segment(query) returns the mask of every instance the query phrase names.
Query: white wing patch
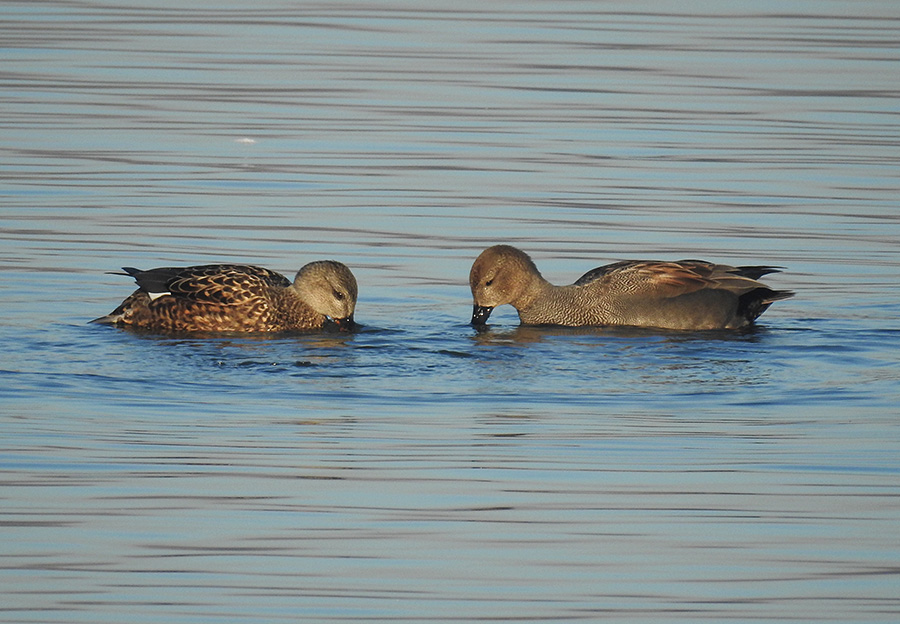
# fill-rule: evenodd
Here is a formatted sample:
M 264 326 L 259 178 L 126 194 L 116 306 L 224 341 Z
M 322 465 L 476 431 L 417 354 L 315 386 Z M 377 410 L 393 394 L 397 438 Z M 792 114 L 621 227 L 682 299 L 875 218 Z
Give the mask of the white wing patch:
M 155 300 L 160 297 L 171 294 L 170 292 L 166 291 L 167 292 L 154 293 L 148 292 L 148 296 L 150 297 L 151 301 Z

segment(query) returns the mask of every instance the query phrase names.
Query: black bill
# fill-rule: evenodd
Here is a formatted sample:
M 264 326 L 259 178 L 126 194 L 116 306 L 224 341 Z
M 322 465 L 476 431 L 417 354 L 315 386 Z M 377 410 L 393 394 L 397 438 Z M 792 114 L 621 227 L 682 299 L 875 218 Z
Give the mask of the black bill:
M 344 318 L 333 319 L 333 321 L 341 331 L 352 331 L 355 327 L 355 323 L 352 315 Z
M 471 325 L 484 325 L 488 319 L 493 309 L 492 307 L 474 305 L 473 309 L 473 313 L 471 321 Z

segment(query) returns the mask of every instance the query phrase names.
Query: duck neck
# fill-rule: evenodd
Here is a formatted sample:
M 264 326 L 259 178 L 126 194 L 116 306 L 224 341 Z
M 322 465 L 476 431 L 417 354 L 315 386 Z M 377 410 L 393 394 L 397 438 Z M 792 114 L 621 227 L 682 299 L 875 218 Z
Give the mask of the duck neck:
M 521 322 L 529 325 L 552 324 L 567 324 L 561 312 L 570 309 L 575 302 L 576 290 L 573 286 L 556 286 L 538 276 L 526 293 L 513 304 L 518 311 Z

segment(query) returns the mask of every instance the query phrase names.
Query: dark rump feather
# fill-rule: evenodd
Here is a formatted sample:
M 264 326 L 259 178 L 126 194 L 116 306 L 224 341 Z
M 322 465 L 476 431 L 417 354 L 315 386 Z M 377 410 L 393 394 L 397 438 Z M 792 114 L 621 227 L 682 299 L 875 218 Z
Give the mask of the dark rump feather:
M 755 280 L 766 275 L 783 271 L 783 267 L 761 266 L 741 266 L 736 268 L 732 273 Z
M 739 296 L 738 303 L 737 315 L 746 319 L 751 323 L 755 321 L 773 302 L 789 298 L 794 296 L 794 292 L 785 290 L 773 290 L 766 287 L 760 287 L 745 293 Z M 767 267 L 752 267 L 755 268 L 769 268 Z
M 184 269 L 172 267 L 165 267 L 148 270 L 142 270 L 132 267 L 123 267 L 124 274 L 133 277 L 140 288 L 150 293 L 163 293 L 169 291 L 169 282 L 177 276 Z

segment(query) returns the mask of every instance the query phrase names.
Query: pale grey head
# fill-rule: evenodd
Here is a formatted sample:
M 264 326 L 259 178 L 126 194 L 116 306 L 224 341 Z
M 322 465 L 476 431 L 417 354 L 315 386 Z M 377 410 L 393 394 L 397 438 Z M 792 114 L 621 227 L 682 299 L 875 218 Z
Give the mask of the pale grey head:
M 527 254 L 516 248 L 508 245 L 497 245 L 484 250 L 475 261 L 470 272 L 470 286 L 474 301 L 472 324 L 481 325 L 486 322 L 492 310 L 499 305 L 512 304 L 517 307 L 533 291 L 535 282 L 544 281 L 535 265 Z
M 349 268 L 340 262 L 326 260 L 312 262 L 302 267 L 297 273 L 292 287 L 313 310 L 330 318 L 342 328 L 349 328 L 353 326 L 353 316 L 357 300 L 358 288 L 356 280 Z

